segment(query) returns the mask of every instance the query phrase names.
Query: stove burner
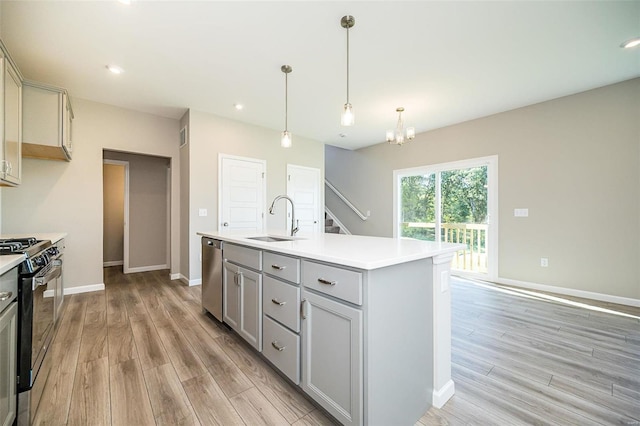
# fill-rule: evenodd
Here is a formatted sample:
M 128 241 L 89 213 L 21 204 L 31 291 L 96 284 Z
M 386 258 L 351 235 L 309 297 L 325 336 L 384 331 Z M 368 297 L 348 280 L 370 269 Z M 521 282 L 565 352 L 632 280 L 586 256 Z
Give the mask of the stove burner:
M 29 237 L 25 238 L 18 238 L 0 239 L 0 254 L 22 253 L 28 248 L 36 244 L 37 244 L 37 239 L 33 237 Z
M 0 251 L 4 253 L 20 253 L 23 247 L 21 243 L 15 242 L 0 242 Z

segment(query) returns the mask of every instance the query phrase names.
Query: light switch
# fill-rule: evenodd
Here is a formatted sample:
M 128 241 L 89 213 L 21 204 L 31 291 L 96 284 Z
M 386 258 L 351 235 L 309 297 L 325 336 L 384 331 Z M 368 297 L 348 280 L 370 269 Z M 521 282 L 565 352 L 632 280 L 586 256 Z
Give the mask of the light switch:
M 208 213 L 207 214 L 207 209 L 201 209 L 203 208 L 199 209 L 199 216 L 202 217 L 206 217 Z
M 514 216 L 517 217 L 528 217 L 528 208 L 516 208 L 518 209 L 514 209 Z

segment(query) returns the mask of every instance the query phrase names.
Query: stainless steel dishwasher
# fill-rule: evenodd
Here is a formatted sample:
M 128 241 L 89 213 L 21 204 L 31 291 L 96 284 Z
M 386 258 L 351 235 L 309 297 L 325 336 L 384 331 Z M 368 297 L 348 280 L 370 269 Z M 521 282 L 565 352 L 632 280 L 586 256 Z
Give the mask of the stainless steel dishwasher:
M 204 237 L 202 239 L 202 305 L 203 309 L 209 312 L 218 320 L 222 322 L 223 318 L 223 292 L 222 273 L 223 275 L 222 241 Z

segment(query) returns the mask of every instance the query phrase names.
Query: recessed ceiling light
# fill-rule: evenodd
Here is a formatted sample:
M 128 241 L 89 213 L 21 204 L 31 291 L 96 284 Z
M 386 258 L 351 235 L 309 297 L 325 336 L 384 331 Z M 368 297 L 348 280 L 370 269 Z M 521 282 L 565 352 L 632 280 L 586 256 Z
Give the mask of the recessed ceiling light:
M 636 37 L 626 41 L 619 46 L 622 48 L 632 48 L 637 46 L 640 45 L 640 37 Z
M 238 103 L 234 104 L 234 108 L 239 111 L 240 110 L 241 110 L 245 107 L 241 104 L 236 104 Z
M 131 3 L 131 0 L 119 0 L 117 1 L 123 4 L 128 5 L 132 4 Z
M 120 67 L 115 65 L 107 65 L 106 68 L 111 72 L 114 74 L 121 74 L 125 71 Z

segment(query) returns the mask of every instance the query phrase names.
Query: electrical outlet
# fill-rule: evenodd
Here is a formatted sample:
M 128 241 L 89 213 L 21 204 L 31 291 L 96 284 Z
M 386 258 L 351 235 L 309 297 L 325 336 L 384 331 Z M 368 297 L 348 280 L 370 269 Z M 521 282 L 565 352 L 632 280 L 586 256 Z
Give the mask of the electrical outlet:
M 199 211 L 199 216 L 202 217 L 206 217 L 208 213 L 207 210 L 207 209 L 200 208 Z
M 540 261 L 540 266 L 543 267 L 548 267 L 549 265 L 548 258 L 541 258 Z
M 514 209 L 514 216 L 517 217 L 528 217 L 528 208 L 516 208 L 518 209 Z

